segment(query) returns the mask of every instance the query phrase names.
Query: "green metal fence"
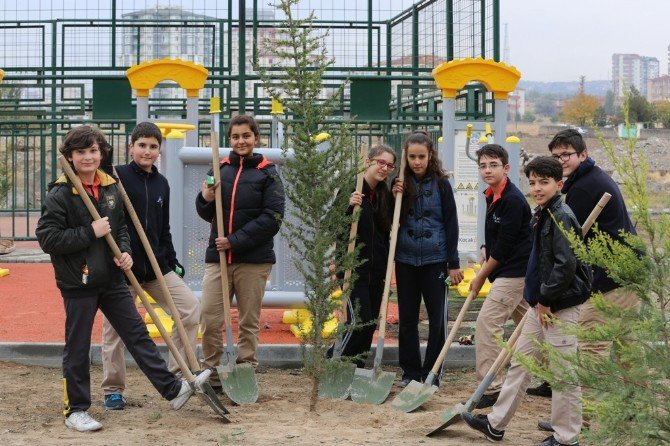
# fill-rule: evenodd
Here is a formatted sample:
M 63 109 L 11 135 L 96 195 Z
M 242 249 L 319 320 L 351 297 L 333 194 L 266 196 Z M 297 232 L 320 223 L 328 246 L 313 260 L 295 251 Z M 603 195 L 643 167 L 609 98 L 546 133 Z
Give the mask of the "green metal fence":
M 126 162 L 127 137 L 134 125 L 134 98 L 124 96 L 125 70 L 132 65 L 159 58 L 177 57 L 204 65 L 211 73 L 200 100 L 201 116 L 206 117 L 211 96 L 222 97 L 221 131 L 230 117 L 241 112 L 254 113 L 268 133 L 270 104 L 252 62 L 274 72 L 281 83 L 282 70 L 265 48 L 264 40 L 273 38 L 283 17 L 260 0 L 102 0 L 95 2 L 87 0 L 5 0 L 0 5 L 0 67 L 6 74 L 0 86 L 0 236 L 24 240 L 33 239 L 43 194 L 58 172 L 54 169 L 58 147 L 69 128 L 84 123 L 99 124 L 115 147 L 115 162 Z M 334 90 L 346 81 L 341 108 L 335 114 L 336 119 L 354 119 L 354 133 L 358 143 L 374 144 L 381 140 L 398 149 L 404 135 L 416 127 L 427 128 L 438 136 L 441 118 L 441 99 L 429 73 L 440 62 L 462 57 L 499 58 L 498 0 L 347 0 L 346 5 L 330 0 L 303 0 L 296 11 L 297 18 L 315 12 L 314 30 L 322 35 L 329 54 L 336 62 L 325 74 L 325 88 Z M 185 95 L 168 81 L 151 92 L 149 110 L 151 119 L 182 117 L 185 113 Z M 459 102 L 459 117 L 488 116 L 493 111 L 487 93 L 476 84 L 464 91 Z M 209 121 L 204 118 L 198 125 L 199 139 L 203 145 L 209 144 Z

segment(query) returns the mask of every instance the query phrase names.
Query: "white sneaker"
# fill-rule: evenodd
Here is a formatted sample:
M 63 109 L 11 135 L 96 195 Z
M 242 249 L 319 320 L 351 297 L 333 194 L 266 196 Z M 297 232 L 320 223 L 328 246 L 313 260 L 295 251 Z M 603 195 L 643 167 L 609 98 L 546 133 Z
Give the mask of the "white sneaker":
M 65 424 L 68 428 L 76 430 L 80 432 L 93 431 L 99 430 L 103 427 L 101 423 L 92 418 L 86 411 L 78 411 L 70 414 L 65 420 Z
M 186 380 L 182 379 L 181 382 L 181 388 L 178 394 L 175 398 L 170 401 L 170 404 L 173 410 L 178 410 L 182 408 L 189 399 L 194 393 L 194 391 L 191 386 Z M 200 386 L 204 383 L 207 382 L 212 372 L 212 369 L 205 369 L 199 374 L 195 377 L 196 386 Z

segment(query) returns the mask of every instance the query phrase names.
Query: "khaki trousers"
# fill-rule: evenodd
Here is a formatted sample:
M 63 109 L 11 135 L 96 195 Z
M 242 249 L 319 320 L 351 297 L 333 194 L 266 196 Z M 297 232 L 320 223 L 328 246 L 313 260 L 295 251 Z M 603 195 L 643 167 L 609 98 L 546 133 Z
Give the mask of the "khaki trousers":
M 517 325 L 528 309 L 528 305 L 523 296 L 525 277 L 513 278 L 498 277 L 493 283 L 492 287 L 479 312 L 476 323 L 475 347 L 476 351 L 476 370 L 478 381 L 482 381 L 501 350 L 497 340 L 503 336 L 503 326 L 511 317 Z M 499 392 L 502 385 L 502 374 L 498 374 L 484 394 L 493 394 Z
M 238 363 L 250 363 L 255 366 L 259 364 L 255 355 L 258 345 L 260 313 L 267 280 L 272 268 L 272 264 L 257 264 L 244 263 L 227 265 L 227 269 L 229 288 L 229 299 L 236 297 L 239 320 L 238 347 Z M 205 367 L 215 367 L 219 365 L 224 351 L 223 346 L 224 311 L 220 269 L 219 263 L 207 263 L 203 280 L 201 321 L 202 337 L 203 363 Z M 212 375 L 214 382 L 217 376 Z
M 116 331 L 112 327 L 107 318 L 103 317 L 103 344 L 102 349 L 103 381 L 101 386 L 105 395 L 124 392 L 126 378 L 126 367 L 124 355 L 124 345 Z M 181 278 L 175 272 L 168 272 L 164 278 L 184 326 L 188 340 L 194 352 L 197 345 L 197 338 L 200 315 L 200 305 L 196 297 Z M 158 279 L 142 283 L 142 287 L 167 314 L 171 315 L 166 298 L 161 289 Z M 178 350 L 184 359 L 187 358 L 184 348 L 184 343 L 174 326 L 172 338 Z M 171 372 L 179 374 L 180 370 L 179 366 L 171 353 L 168 362 L 168 367 Z M 131 296 L 136 296 L 135 290 L 130 287 Z
M 577 350 L 577 340 L 575 336 L 564 334 L 562 328 L 579 322 L 580 305 L 559 311 L 553 314 L 560 322 L 546 329 L 540 324 L 537 311 L 534 307 L 530 309 L 520 337 L 514 349 L 515 354 L 521 353 L 538 359 L 542 358 L 536 341 L 546 341 L 555 349 L 562 354 L 570 353 L 574 354 Z M 577 386 L 571 386 L 561 393 L 553 388 L 551 407 L 551 423 L 555 431 L 554 437 L 559 443 L 568 444 L 574 441 L 580 433 L 582 425 L 581 388 Z M 524 397 L 531 380 L 531 375 L 523 366 L 513 359 L 497 401 L 488 417 L 490 424 L 496 429 L 504 430 L 511 420 Z
M 632 292 L 623 288 L 618 288 L 603 294 L 604 299 L 610 303 L 617 305 L 625 309 L 630 310 L 639 311 L 641 303 L 638 297 Z M 595 328 L 605 323 L 604 316 L 595 309 L 590 299 L 582 305 L 579 323 L 584 328 Z M 580 351 L 587 354 L 604 357 L 609 357 L 612 341 L 601 341 L 599 342 L 580 342 L 579 347 Z

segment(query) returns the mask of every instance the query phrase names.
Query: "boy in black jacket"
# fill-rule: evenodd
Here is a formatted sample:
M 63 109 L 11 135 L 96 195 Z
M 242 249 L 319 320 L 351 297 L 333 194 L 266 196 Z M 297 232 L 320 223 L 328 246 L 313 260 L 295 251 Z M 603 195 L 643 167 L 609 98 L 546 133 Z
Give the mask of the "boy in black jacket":
M 91 332 L 96 312 L 99 308 L 117 331 L 140 367 L 154 386 L 175 410 L 181 408 L 194 392 L 189 384 L 169 372 L 155 345 L 150 338 L 124 281 L 122 270 L 129 270 L 133 265 L 128 234 L 124 219 L 123 204 L 114 179 L 98 168 L 103 158 L 108 155 L 110 147 L 101 132 L 88 126 L 81 126 L 69 131 L 60 150 L 73 166 L 102 218 L 94 221 L 72 184 L 63 176 L 50 185 L 36 232 L 40 245 L 45 252 L 50 254 L 58 286 L 63 297 L 66 316 L 65 345 L 63 356 L 63 380 L 65 399 L 65 426 L 78 431 L 100 430 L 103 426 L 86 412 L 90 406 L 90 389 L 89 356 Z M 116 259 L 103 237 L 111 233 L 123 253 L 120 259 Z M 206 371 L 198 376 L 197 381 L 205 382 L 211 372 Z
M 589 298 L 591 278 L 590 268 L 580 263 L 575 256 L 566 237 L 557 225 L 561 225 L 563 229 L 581 234 L 581 228 L 570 208 L 561 200 L 562 170 L 559 162 L 549 157 L 537 157 L 526 166 L 525 171 L 530 183 L 530 191 L 538 206 L 533 217 L 532 249 L 527 268 L 524 296 L 531 307 L 514 352 L 539 358 L 541 353 L 537 341 L 546 341 L 561 354 L 576 353 L 577 341 L 574 335 L 565 334 L 563 328 L 578 323 L 580 305 Z M 517 361 L 513 360 L 497 401 L 489 415 L 463 413 L 462 418 L 471 427 L 481 432 L 491 441 L 501 441 L 507 426 L 521 402 L 521 396 L 528 387 L 531 377 L 528 371 Z M 552 397 L 552 423 L 555 433 L 535 446 L 577 445 L 582 423 L 581 408 L 581 388 L 569 385 L 563 392 L 554 391 Z
M 487 144 L 477 151 L 480 177 L 489 187 L 484 191 L 487 205 L 485 225 L 485 243 L 482 247 L 482 268 L 471 282 L 470 290 L 478 293 L 487 278 L 493 283 L 491 289 L 478 315 L 476 325 L 476 371 L 478 380 L 482 380 L 500 352 L 497 339 L 502 336 L 504 323 L 511 318 L 518 324 L 528 309 L 528 305 L 523 297 L 524 279 L 531 247 L 530 230 L 528 223 L 531 217 L 531 210 L 523 194 L 507 177 L 510 167 L 508 163 L 508 153 L 502 146 L 495 144 Z M 496 401 L 502 386 L 502 377 L 496 377 L 480 400 L 477 408 L 491 407 Z
M 162 137 L 160 130 L 154 123 L 142 122 L 135 127 L 132 133 L 129 151 L 132 160 L 129 164 L 116 166 L 116 171 L 137 214 L 158 263 L 171 296 L 178 311 L 188 338 L 183 340 L 175 330 L 173 340 L 182 357 L 186 357 L 183 343 L 189 343 L 195 352 L 200 316 L 200 306 L 196 297 L 183 280 L 184 270 L 177 260 L 171 237 L 169 220 L 170 188 L 166 178 L 160 174 L 154 164 L 159 156 Z M 101 386 L 105 395 L 103 405 L 106 410 L 120 410 L 125 408 L 126 403 L 123 395 L 126 371 L 123 342 L 107 319 L 103 317 L 103 335 L 102 358 L 104 379 Z M 133 256 L 133 272 L 145 291 L 170 315 L 167 300 L 150 264 L 149 257 L 144 248 L 130 216 L 126 213 L 126 220 Z M 174 357 L 169 354 L 168 369 L 174 373 L 178 373 L 180 369 Z M 131 295 L 135 295 L 135 291 L 131 289 Z

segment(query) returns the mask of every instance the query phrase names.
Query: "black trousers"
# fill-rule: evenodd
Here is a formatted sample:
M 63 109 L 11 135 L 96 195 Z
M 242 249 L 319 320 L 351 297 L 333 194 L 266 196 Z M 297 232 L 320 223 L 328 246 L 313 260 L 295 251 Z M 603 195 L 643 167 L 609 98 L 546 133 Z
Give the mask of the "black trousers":
M 353 331 L 346 333 L 343 342 L 344 348 L 342 354 L 344 356 L 356 356 L 369 352 L 379 316 L 384 284 L 384 277 L 372 275 L 369 280 L 358 280 L 351 292 L 350 298 L 347 309 L 348 323 L 354 325 Z M 354 362 L 360 368 L 364 367 L 364 361 L 362 357 Z
M 416 266 L 396 262 L 395 266 L 398 296 L 399 318 L 399 364 L 403 371 L 403 379 L 421 381 L 425 379 L 433 366 L 445 341 L 446 315 L 445 279 L 448 265 L 444 263 Z M 425 357 L 422 367 L 418 329 L 420 306 L 422 295 L 429 319 L 429 333 Z
M 174 399 L 180 391 L 182 381 L 169 371 L 156 346 L 149 336 L 145 325 L 136 308 L 127 286 L 123 283 L 99 291 L 91 296 L 71 298 L 64 297 L 64 305 L 66 314 L 65 341 L 62 366 L 65 391 L 65 406 L 64 415 L 68 416 L 72 412 L 88 410 L 91 404 L 90 385 L 90 361 L 89 356 L 93 323 L 97 310 L 100 309 L 117 332 L 140 368 L 163 397 L 169 400 Z

